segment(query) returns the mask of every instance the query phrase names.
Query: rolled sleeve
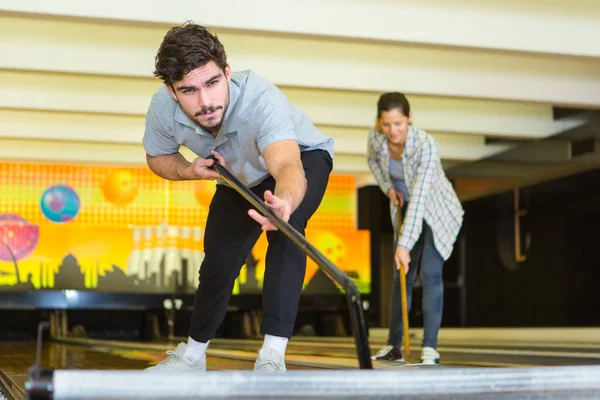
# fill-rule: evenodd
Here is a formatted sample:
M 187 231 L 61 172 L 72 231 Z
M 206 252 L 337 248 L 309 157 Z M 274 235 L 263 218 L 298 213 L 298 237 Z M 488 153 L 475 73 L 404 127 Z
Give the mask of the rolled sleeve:
M 276 142 L 284 140 L 297 140 L 291 118 L 291 113 L 287 117 L 278 123 L 274 118 L 267 118 L 267 121 L 260 126 L 258 132 L 258 146 L 261 153 L 270 145 Z
M 257 122 L 257 145 L 262 154 L 267 146 L 283 140 L 297 140 L 294 124 L 292 117 L 292 110 L 285 95 L 275 86 L 271 86 L 261 94 L 257 100 L 257 105 L 253 120 Z

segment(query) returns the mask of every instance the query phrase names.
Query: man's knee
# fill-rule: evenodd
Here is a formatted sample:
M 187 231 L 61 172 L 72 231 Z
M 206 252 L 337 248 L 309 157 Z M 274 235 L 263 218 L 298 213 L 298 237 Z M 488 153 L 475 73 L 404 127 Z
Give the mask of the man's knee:
M 224 279 L 230 277 L 234 268 L 242 265 L 241 257 L 238 252 L 234 251 L 221 250 L 213 252 L 208 250 L 205 254 L 205 257 L 201 266 L 200 271 L 201 277 L 205 279 Z

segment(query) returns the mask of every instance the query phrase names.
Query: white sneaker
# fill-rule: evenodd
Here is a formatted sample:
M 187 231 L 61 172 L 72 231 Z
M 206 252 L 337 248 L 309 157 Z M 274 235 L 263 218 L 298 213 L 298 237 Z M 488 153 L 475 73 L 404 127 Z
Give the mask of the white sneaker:
M 170 372 L 193 373 L 202 373 L 206 371 L 206 358 L 205 356 L 200 359 L 196 359 L 192 357 L 183 357 L 187 346 L 185 343 L 180 343 L 177 347 L 175 351 L 169 349 L 166 353 L 170 356 L 164 360 L 153 366 L 146 368 L 145 371 L 154 372 Z
M 423 364 L 439 364 L 440 358 L 440 354 L 434 348 L 430 347 L 423 347 L 422 349 L 421 356 L 421 360 Z
M 286 372 L 286 366 L 282 355 L 277 351 L 273 349 L 261 349 L 258 354 L 259 354 L 254 367 L 254 371 Z

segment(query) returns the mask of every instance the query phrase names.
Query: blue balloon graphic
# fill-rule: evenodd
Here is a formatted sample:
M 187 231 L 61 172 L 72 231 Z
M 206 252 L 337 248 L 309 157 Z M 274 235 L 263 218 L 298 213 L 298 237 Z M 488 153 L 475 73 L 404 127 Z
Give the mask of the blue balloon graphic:
M 41 210 L 45 217 L 54 222 L 61 223 L 68 222 L 74 219 L 78 213 L 80 208 L 80 200 L 78 195 L 71 187 L 64 185 L 54 185 L 45 190 L 41 198 Z

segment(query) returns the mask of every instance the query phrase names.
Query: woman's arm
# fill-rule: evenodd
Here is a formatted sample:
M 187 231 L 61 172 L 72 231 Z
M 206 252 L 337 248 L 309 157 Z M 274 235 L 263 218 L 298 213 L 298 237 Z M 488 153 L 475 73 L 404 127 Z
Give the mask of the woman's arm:
M 410 194 L 408 209 L 402 225 L 401 234 L 397 246 L 402 247 L 407 250 L 410 251 L 420 236 L 423 224 L 422 223 L 431 188 L 436 175 L 436 166 L 439 160 L 439 152 L 437 142 L 431 137 L 422 145 L 419 163 L 414 179 Z
M 389 176 L 385 175 L 379 163 L 379 155 L 375 149 L 376 141 L 375 137 L 376 133 L 370 133 L 369 135 L 367 147 L 368 147 L 368 159 L 367 159 L 369 167 L 374 176 L 377 183 L 380 188 L 386 196 L 389 196 L 389 190 L 395 188 Z

